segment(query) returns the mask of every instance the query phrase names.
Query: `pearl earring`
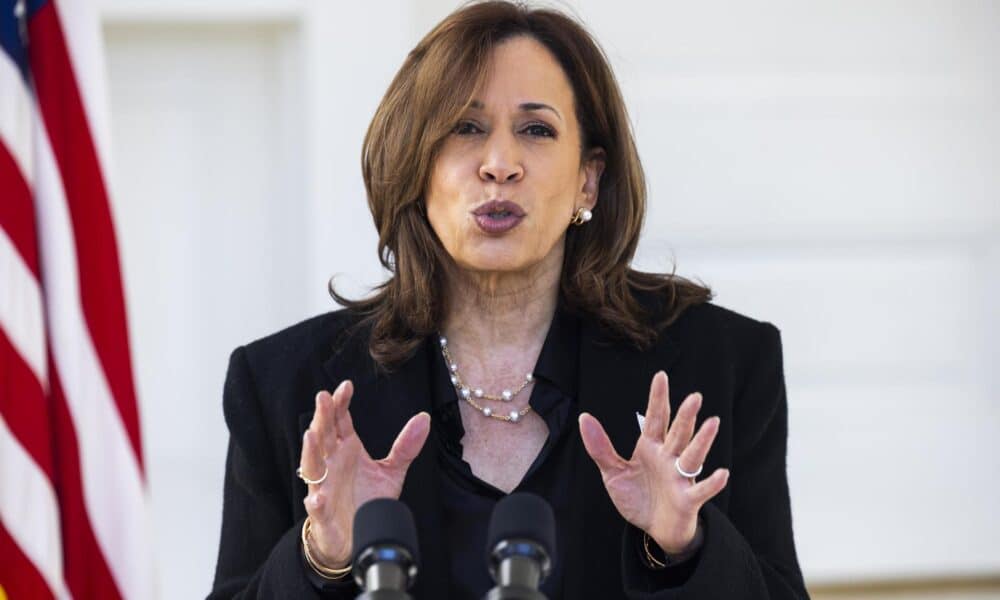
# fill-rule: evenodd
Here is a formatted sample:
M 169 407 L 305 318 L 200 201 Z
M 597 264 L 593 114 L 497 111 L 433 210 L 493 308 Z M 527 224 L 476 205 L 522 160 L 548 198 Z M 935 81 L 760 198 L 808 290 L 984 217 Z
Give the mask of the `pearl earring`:
M 571 224 L 577 225 L 581 225 L 591 220 L 593 216 L 592 211 L 583 207 L 577 209 L 575 214 L 571 220 Z

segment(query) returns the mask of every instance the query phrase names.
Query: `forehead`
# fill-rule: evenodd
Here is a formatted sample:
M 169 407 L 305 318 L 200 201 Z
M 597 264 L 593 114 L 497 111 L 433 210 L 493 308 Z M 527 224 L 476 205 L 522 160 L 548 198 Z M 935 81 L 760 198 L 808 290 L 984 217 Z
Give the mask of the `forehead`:
M 573 91 L 569 79 L 553 54 L 543 45 L 532 37 L 522 35 L 505 41 L 494 48 L 490 59 L 488 76 L 482 87 L 474 95 L 474 99 L 482 103 L 485 109 L 517 107 L 525 103 L 537 102 L 552 105 L 563 115 L 571 114 L 573 103 Z

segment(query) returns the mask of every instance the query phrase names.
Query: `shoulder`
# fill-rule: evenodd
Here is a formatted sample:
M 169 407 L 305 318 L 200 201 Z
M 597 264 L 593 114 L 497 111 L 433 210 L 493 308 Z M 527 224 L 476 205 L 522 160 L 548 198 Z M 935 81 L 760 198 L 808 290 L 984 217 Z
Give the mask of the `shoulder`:
M 247 351 L 253 354 L 280 355 L 322 345 L 331 346 L 358 321 L 358 317 L 347 309 L 339 309 L 310 317 L 272 333 L 244 344 Z
M 256 444 L 262 439 L 291 439 L 300 434 L 299 416 L 311 409 L 316 390 L 332 389 L 325 367 L 334 355 L 345 350 L 360 319 L 355 313 L 342 309 L 313 316 L 237 347 L 230 355 L 223 400 L 224 414 L 232 435 L 239 437 L 247 444 Z
M 772 323 L 751 316 L 712 302 L 706 302 L 687 308 L 667 330 L 675 335 L 694 336 L 701 336 L 720 341 L 726 340 L 738 347 L 750 346 L 757 347 L 763 339 L 778 334 L 778 328 Z
M 779 330 L 772 323 L 737 311 L 712 301 L 707 301 L 689 305 L 680 310 L 667 304 L 664 293 L 646 292 L 636 292 L 635 297 L 648 312 L 652 321 L 659 324 L 665 321 L 669 323 L 661 332 L 660 339 L 670 339 L 678 343 L 699 340 L 704 343 L 732 345 L 737 349 L 759 346 L 763 338 L 777 336 Z
M 242 354 L 245 358 L 248 367 L 258 382 L 263 384 L 271 380 L 292 376 L 304 369 L 313 370 L 318 368 L 333 355 L 344 350 L 347 345 L 357 342 L 360 333 L 355 326 L 359 324 L 360 318 L 356 313 L 347 309 L 339 309 L 311 317 L 249 342 L 234 350 L 233 355 Z
M 682 349 L 682 354 L 687 356 L 686 369 L 727 382 L 726 390 L 748 399 L 743 402 L 734 404 L 734 414 L 753 437 L 760 433 L 759 427 L 766 423 L 784 401 L 783 386 L 783 353 L 780 331 L 774 324 L 707 301 L 691 308 L 663 333 Z M 745 411 L 756 412 L 762 420 L 747 416 Z M 752 422 L 758 425 L 745 425 Z
M 761 369 L 780 368 L 782 357 L 780 330 L 771 322 L 710 301 L 687 306 L 680 314 L 675 314 L 667 326 L 660 330 L 656 344 L 658 353 L 665 353 L 664 348 L 672 347 L 686 360 L 682 360 L 686 368 L 713 372 L 731 379 L 736 384 L 746 381 L 752 372 Z M 663 302 L 651 302 L 648 298 L 643 300 L 644 306 L 651 311 L 651 317 L 656 322 L 663 322 L 668 315 Z

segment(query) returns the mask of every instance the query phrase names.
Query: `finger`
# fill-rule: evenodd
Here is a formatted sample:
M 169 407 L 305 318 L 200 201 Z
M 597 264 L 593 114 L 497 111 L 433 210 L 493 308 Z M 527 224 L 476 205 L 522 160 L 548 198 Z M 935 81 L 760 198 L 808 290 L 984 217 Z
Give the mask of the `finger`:
M 656 442 L 662 442 L 670 416 L 669 395 L 669 384 L 667 376 L 664 371 L 658 371 L 654 376 L 651 383 L 648 401 L 642 433 L 645 436 Z
M 719 468 L 709 477 L 699 482 L 685 491 L 694 504 L 700 508 L 703 504 L 719 493 L 727 484 L 730 473 L 728 469 Z
M 330 456 L 336 449 L 336 432 L 332 407 L 332 401 L 329 392 L 322 390 L 316 394 L 314 415 L 309 428 L 316 436 L 316 447 L 321 450 L 323 455 Z
M 689 395 L 684 401 L 678 410 L 675 418 L 668 431 L 664 440 L 665 445 L 671 455 L 679 455 L 688 445 L 692 437 L 698 411 L 701 405 L 702 396 L 698 391 Z
M 387 466 L 394 469 L 405 471 L 420 452 L 428 436 L 430 428 L 430 415 L 426 412 L 420 412 L 409 420 L 398 435 L 391 448 L 389 454 L 382 462 Z
M 313 430 L 306 430 L 303 440 L 303 447 L 300 462 L 301 475 L 306 478 L 312 480 L 318 480 L 322 478 L 326 472 L 327 466 L 319 446 L 318 435 Z M 321 486 L 314 484 L 308 484 L 309 494 L 313 493 Z
M 339 439 L 345 439 L 351 437 L 354 433 L 353 421 L 349 411 L 350 401 L 353 394 L 353 383 L 349 380 L 344 380 L 334 393 L 333 401 L 336 431 Z
M 603 427 L 597 419 L 588 413 L 582 413 L 578 421 L 584 446 L 588 454 L 597 465 L 603 475 L 610 475 L 624 468 L 627 462 L 617 453 Z
M 688 472 L 695 472 L 705 462 L 709 450 L 718 432 L 720 420 L 718 416 L 714 416 L 704 422 L 698 432 L 689 444 L 680 455 L 680 465 L 682 469 Z

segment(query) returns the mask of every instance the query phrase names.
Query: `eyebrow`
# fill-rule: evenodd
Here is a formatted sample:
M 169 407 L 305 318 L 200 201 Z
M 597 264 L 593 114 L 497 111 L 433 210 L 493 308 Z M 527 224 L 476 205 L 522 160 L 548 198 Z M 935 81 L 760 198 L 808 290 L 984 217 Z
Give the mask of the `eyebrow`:
M 540 102 L 526 102 L 518 105 L 518 109 L 522 111 L 532 111 L 547 110 L 552 111 L 560 120 L 564 120 L 558 110 L 551 106 Z M 482 102 L 478 100 L 473 100 L 470 104 L 470 108 L 482 110 L 484 106 Z

